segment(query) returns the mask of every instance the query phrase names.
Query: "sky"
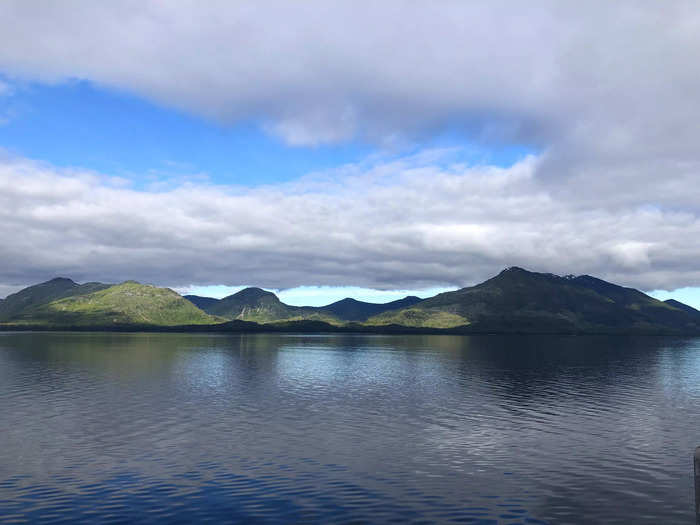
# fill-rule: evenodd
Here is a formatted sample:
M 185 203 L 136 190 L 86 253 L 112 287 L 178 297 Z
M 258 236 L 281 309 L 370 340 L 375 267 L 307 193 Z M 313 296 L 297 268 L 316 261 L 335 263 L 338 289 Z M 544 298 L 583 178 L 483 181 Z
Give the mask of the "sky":
M 700 307 L 700 184 L 700 13 L 695 2 L 451 1 L 223 2 L 67 1 L 3 0 L 0 11 L 0 296 L 61 274 L 77 281 L 118 282 L 131 279 L 215 297 L 251 284 L 276 291 L 291 304 L 321 304 L 347 296 L 379 302 L 411 294 L 424 296 L 477 283 L 512 265 L 559 274 L 589 274 Z

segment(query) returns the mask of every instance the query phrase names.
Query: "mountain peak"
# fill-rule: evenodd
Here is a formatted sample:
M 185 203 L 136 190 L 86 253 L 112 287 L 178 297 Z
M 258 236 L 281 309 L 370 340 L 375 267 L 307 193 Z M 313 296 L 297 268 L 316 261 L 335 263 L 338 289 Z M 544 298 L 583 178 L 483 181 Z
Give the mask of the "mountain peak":
M 275 294 L 257 287 L 249 287 L 241 290 L 223 299 L 233 298 L 234 297 L 238 299 L 252 300 L 263 297 L 269 297 L 271 296 L 276 298 Z
M 697 309 L 691 306 L 674 299 L 669 299 L 664 301 L 664 303 L 672 307 L 686 312 L 695 315 L 699 315 L 700 313 Z
M 343 299 L 342 299 L 330 304 L 330 305 L 327 306 L 338 305 L 346 305 L 359 303 L 362 302 L 358 300 L 353 298 L 347 297 Z
M 63 277 L 56 277 L 51 279 L 45 283 L 43 284 L 76 284 L 72 279 Z
M 496 276 L 484 282 L 486 283 L 505 282 L 509 283 L 512 282 L 519 282 L 525 280 L 529 281 L 533 279 L 539 279 L 544 278 L 549 279 L 553 277 L 559 277 L 553 274 L 545 273 L 533 272 L 517 266 L 511 266 L 503 270 Z
M 506 274 L 527 273 L 533 273 L 521 267 L 515 266 L 510 266 L 501 271 L 500 274 Z

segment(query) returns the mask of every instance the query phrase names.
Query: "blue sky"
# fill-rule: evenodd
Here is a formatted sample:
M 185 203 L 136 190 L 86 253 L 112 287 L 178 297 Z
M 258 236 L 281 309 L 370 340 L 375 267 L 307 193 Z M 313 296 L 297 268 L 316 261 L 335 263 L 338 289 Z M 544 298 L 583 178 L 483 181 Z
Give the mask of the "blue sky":
M 0 128 L 0 144 L 12 153 L 49 162 L 55 166 L 87 168 L 107 175 L 128 178 L 138 186 L 147 185 L 153 178 L 197 176 L 206 175 L 213 183 L 253 185 L 290 180 L 312 171 L 327 169 L 348 162 L 358 161 L 369 153 L 369 148 L 356 143 L 314 148 L 292 148 L 266 135 L 255 123 L 243 123 L 227 126 L 160 106 L 126 93 L 93 85 L 85 81 L 72 81 L 51 86 L 24 82 L 12 83 L 12 95 L 0 99 L 7 120 Z
M 324 306 L 333 302 L 349 297 L 373 303 L 385 303 L 413 295 L 423 298 L 427 298 L 443 292 L 453 290 L 453 287 L 434 287 L 417 290 L 380 290 L 358 287 L 324 287 L 304 286 L 290 289 L 279 290 L 275 289 L 267 289 L 275 294 L 286 304 L 297 306 Z M 222 298 L 242 290 L 245 286 L 234 287 L 224 286 L 206 286 L 202 287 L 194 287 L 181 291 L 181 293 L 209 297 Z
M 57 167 L 87 169 L 107 176 L 125 178 L 136 188 L 152 189 L 155 182 L 172 180 L 175 184 L 185 181 L 252 187 L 290 181 L 308 174 L 362 161 L 373 156 L 389 160 L 431 148 L 452 148 L 449 161 L 509 166 L 533 151 L 530 147 L 513 144 L 490 148 L 472 143 L 461 133 L 447 129 L 417 145 L 409 143 L 387 149 L 381 149 L 357 142 L 309 147 L 290 146 L 265 132 L 254 122 L 226 126 L 170 108 L 157 105 L 135 96 L 76 80 L 58 84 L 44 84 L 14 81 L 3 77 L 3 82 L 10 87 L 10 95 L 0 99 L 4 121 L 0 128 L 0 146 L 11 154 L 45 162 Z M 383 290 L 354 286 L 304 286 L 287 289 L 271 289 L 289 304 L 319 306 L 348 297 L 373 302 L 386 302 L 412 295 L 427 297 L 456 288 L 445 286 L 411 289 Z M 197 285 L 179 289 L 183 293 L 220 297 L 234 293 L 245 286 Z
M 476 284 L 512 265 L 559 274 L 588 274 L 661 295 L 665 289 L 700 307 L 700 246 L 691 241 L 700 237 L 700 126 L 699 32 L 688 30 L 698 13 L 695 3 L 647 4 L 630 9 L 623 3 L 566 3 L 555 9 L 545 3 L 453 2 L 437 5 L 389 0 L 359 10 L 354 2 L 142 2 L 85 2 L 71 11 L 58 4 L 7 0 L 0 2 L 0 244 L 0 294 L 59 275 L 111 283 L 129 279 L 217 295 L 249 284 L 277 290 L 292 303 L 329 301 L 352 294 L 372 301 Z
M 0 98 L 3 122 L 0 126 L 0 146 L 10 154 L 49 163 L 55 167 L 86 169 L 108 176 L 126 178 L 136 188 L 149 190 L 160 188 L 158 182 L 181 184 L 184 180 L 199 183 L 255 187 L 291 181 L 310 173 L 319 172 L 377 157 L 388 161 L 430 148 L 452 148 L 449 163 L 460 162 L 507 167 L 535 151 L 532 147 L 515 144 L 489 145 L 471 142 L 468 136 L 448 127 L 418 144 L 407 143 L 387 149 L 356 141 L 347 143 L 313 146 L 291 146 L 264 131 L 258 123 L 250 122 L 228 126 L 157 104 L 136 96 L 83 81 L 73 80 L 58 84 L 41 84 L 2 78 L 2 82 L 9 87 L 9 94 Z M 356 286 L 306 286 L 279 289 L 269 288 L 290 305 L 323 305 L 349 296 L 372 302 L 385 302 L 411 295 L 426 297 L 457 288 L 449 285 L 412 289 L 381 290 Z M 217 297 L 223 297 L 242 289 L 246 284 L 234 285 L 194 285 L 178 289 L 183 293 Z M 678 290 L 654 290 L 648 293 L 660 299 L 675 298 L 700 308 L 700 288 L 685 287 Z
M 431 148 L 453 148 L 449 161 L 508 167 L 534 151 L 532 147 L 515 144 L 488 145 L 471 142 L 468 137 L 448 127 L 418 145 L 408 143 L 387 150 L 356 142 L 308 147 L 289 145 L 265 132 L 258 123 L 250 122 L 228 126 L 153 103 L 133 95 L 75 80 L 58 84 L 29 83 L 2 78 L 2 82 L 9 87 L 9 94 L 0 98 L 0 115 L 5 115 L 0 130 L 0 146 L 10 154 L 42 161 L 57 167 L 87 169 L 109 176 L 128 179 L 133 187 L 147 190 L 160 187 L 157 182 L 179 184 L 184 181 L 252 187 L 291 181 L 310 173 L 319 172 L 362 161 L 372 156 L 390 160 Z M 305 286 L 283 289 L 268 288 L 289 304 L 319 306 L 347 297 L 373 302 L 386 302 L 410 295 L 426 297 L 457 288 L 449 285 L 412 289 L 381 290 L 355 286 Z M 649 294 L 662 300 L 674 298 L 700 308 L 700 288 L 685 287 L 677 290 L 651 290 Z M 247 285 L 194 285 L 178 289 L 184 293 L 224 298 Z
M 55 166 L 84 168 L 111 176 L 128 178 L 138 187 L 147 187 L 153 180 L 190 177 L 200 180 L 204 177 L 212 183 L 253 186 L 294 180 L 304 175 L 362 161 L 372 155 L 391 158 L 430 148 L 458 148 L 458 157 L 452 156 L 451 161 L 487 163 L 504 166 L 510 165 L 533 150 L 513 143 L 491 148 L 470 143 L 468 138 L 448 128 L 417 143 L 407 143 L 383 150 L 357 141 L 308 147 L 290 146 L 263 131 L 260 124 L 252 121 L 226 125 L 153 103 L 126 93 L 77 80 L 52 85 L 15 81 L 0 77 L 10 88 L 10 96 L 0 97 L 0 115 L 5 115 L 4 124 L 0 126 L 0 146 L 14 154 L 48 162 Z
M 647 293 L 655 298 L 664 301 L 670 299 L 674 299 L 691 306 L 700 309 L 700 288 L 696 287 L 684 287 L 674 290 L 653 290 Z

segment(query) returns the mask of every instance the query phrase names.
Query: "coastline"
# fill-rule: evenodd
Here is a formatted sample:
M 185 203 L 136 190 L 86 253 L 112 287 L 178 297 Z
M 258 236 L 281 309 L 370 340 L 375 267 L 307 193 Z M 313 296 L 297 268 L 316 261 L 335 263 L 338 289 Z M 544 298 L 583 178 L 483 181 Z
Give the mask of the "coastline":
M 322 334 L 327 333 L 393 335 L 518 335 L 617 336 L 674 336 L 691 337 L 700 336 L 700 332 L 650 329 L 591 330 L 531 329 L 514 328 L 508 329 L 499 329 L 482 326 L 466 326 L 451 328 L 439 328 L 411 327 L 396 325 L 375 326 L 357 325 L 336 326 L 318 321 L 306 322 L 305 321 L 273 324 L 261 324 L 245 321 L 234 321 L 226 323 L 210 325 L 187 325 L 169 326 L 147 325 L 73 326 L 63 325 L 0 325 L 0 332 L 107 332 L 130 333 L 227 333 L 247 334 L 268 333 L 301 333 Z

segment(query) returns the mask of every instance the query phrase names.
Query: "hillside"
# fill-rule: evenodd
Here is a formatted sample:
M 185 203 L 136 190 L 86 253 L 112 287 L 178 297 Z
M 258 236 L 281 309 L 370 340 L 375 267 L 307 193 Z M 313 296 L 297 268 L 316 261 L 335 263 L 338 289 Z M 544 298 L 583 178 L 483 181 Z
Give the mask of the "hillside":
M 259 322 L 267 322 L 294 317 L 293 309 L 282 303 L 274 293 L 257 288 L 247 288 L 222 299 L 212 304 L 206 305 L 202 308 L 208 313 L 228 319 L 238 319 Z
M 421 301 L 419 297 L 410 297 L 382 304 L 359 301 L 351 298 L 347 298 L 323 307 L 293 306 L 283 303 L 274 293 L 257 288 L 247 288 L 220 300 L 197 296 L 185 296 L 185 298 L 208 313 L 230 320 L 236 319 L 264 323 L 282 322 L 306 320 L 320 321 L 336 325 L 348 322 L 361 322 L 376 314 L 413 305 Z
M 31 315 L 25 314 L 13 316 L 2 321 L 12 323 L 57 326 L 65 325 L 74 326 L 147 325 L 167 326 L 197 324 L 215 324 L 221 320 L 202 311 L 170 289 L 153 287 L 130 281 L 117 285 L 98 285 L 94 291 L 83 290 L 86 293 L 76 293 L 75 287 L 72 294 L 52 300 L 49 296 L 43 304 L 34 304 L 31 309 Z
M 634 332 L 677 332 L 700 331 L 700 321 L 686 311 L 650 297 L 640 291 L 619 286 L 587 275 L 562 277 L 551 274 L 537 273 L 514 267 L 505 270 L 498 275 L 478 285 L 437 295 L 409 308 L 373 317 L 368 320 L 368 324 L 405 324 L 407 319 L 420 319 L 421 326 L 457 327 L 468 326 L 470 331 L 526 332 L 599 332 L 603 333 Z
M 664 301 L 668 305 L 674 308 L 684 311 L 692 316 L 700 318 L 700 310 L 699 310 L 674 299 L 669 299 Z
M 342 330 L 349 331 L 368 330 L 384 332 L 449 329 L 461 333 L 615 333 L 700 334 L 700 311 L 675 300 L 659 301 L 637 290 L 616 285 L 588 275 L 562 277 L 513 267 L 480 284 L 425 299 L 410 297 L 384 304 L 369 303 L 348 298 L 322 307 L 301 307 L 284 304 L 275 294 L 259 288 L 247 288 L 220 300 L 195 296 L 182 296 L 171 290 L 129 281 L 118 285 L 96 283 L 78 284 L 69 279 L 59 278 L 29 287 L 0 301 L 0 326 L 9 327 L 183 327 L 199 325 L 206 330 Z
M 326 322 L 332 324 L 341 324 L 342 321 L 331 314 L 307 307 L 299 307 L 287 305 L 281 302 L 274 293 L 257 288 L 250 287 L 219 300 L 193 296 L 194 300 L 187 296 L 185 297 L 195 304 L 199 304 L 204 311 L 227 320 L 239 320 L 250 321 L 264 324 L 287 321 L 314 320 Z
M 419 297 L 409 296 L 402 299 L 386 303 L 373 303 L 361 301 L 350 298 L 346 298 L 323 307 L 312 307 L 317 311 L 326 313 L 344 321 L 353 321 L 360 322 L 365 321 L 370 317 L 377 315 L 383 312 L 409 307 L 421 301 Z
M 219 302 L 219 300 L 214 298 L 209 297 L 205 297 L 194 295 L 185 295 L 184 298 L 192 303 L 199 308 L 203 310 L 210 307 Z
M 37 309 L 53 301 L 68 297 L 91 293 L 109 287 L 110 285 L 99 283 L 78 284 L 68 278 L 55 278 L 49 281 L 28 287 L 14 294 L 10 295 L 0 302 L 0 322 L 12 322 L 30 321 L 37 317 Z

